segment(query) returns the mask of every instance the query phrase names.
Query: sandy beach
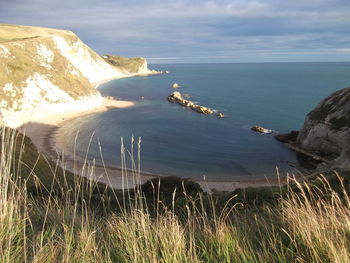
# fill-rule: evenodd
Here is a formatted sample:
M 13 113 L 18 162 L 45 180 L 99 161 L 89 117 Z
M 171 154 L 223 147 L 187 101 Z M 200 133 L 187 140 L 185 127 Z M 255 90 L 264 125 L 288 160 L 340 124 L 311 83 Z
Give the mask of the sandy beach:
M 40 152 L 47 156 L 54 161 L 59 160 L 59 164 L 65 169 L 90 179 L 98 181 L 117 189 L 128 188 L 134 187 L 137 184 L 143 183 L 152 178 L 160 176 L 158 175 L 142 172 L 138 175 L 130 171 L 123 170 L 117 167 L 106 167 L 95 163 L 82 157 L 78 156 L 64 148 L 64 137 L 61 132 L 61 128 L 63 127 L 74 119 L 114 109 L 130 107 L 135 104 L 130 101 L 124 101 L 109 99 L 105 99 L 103 105 L 93 109 L 85 111 L 72 111 L 54 115 L 47 118 L 32 122 L 27 123 L 21 126 L 18 130 L 30 137 Z M 194 180 L 201 185 L 203 191 L 210 191 L 214 190 L 225 191 L 232 191 L 239 188 L 266 186 L 276 186 L 286 182 L 286 178 L 278 179 L 276 174 L 276 178 L 265 178 L 254 180 L 228 181 L 216 181 Z
M 127 181 L 122 170 L 114 167 L 105 167 L 94 164 L 88 160 L 76 155 L 63 147 L 64 138 L 59 130 L 74 119 L 114 109 L 129 107 L 134 105 L 134 103 L 130 101 L 124 101 L 108 99 L 105 99 L 103 105 L 87 111 L 73 111 L 55 115 L 33 122 L 25 123 L 27 124 L 21 126 L 18 130 L 28 136 L 36 146 L 39 151 L 54 161 L 59 160 L 59 164 L 65 169 L 88 178 L 104 183 L 116 188 L 131 187 L 136 183 L 140 183 L 140 179 L 133 176 L 131 172 L 127 174 L 128 179 Z M 141 182 L 144 182 L 154 177 L 149 175 L 143 174 L 141 177 Z

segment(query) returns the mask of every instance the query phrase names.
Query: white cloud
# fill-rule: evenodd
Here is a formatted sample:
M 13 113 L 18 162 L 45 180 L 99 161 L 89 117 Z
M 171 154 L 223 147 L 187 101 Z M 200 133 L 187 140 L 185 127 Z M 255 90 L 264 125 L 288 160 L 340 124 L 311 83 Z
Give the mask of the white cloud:
M 14 0 L 0 3 L 0 15 L 5 23 L 29 24 L 69 29 L 73 30 L 80 37 L 99 52 L 104 53 L 120 53 L 124 55 L 132 55 L 170 57 L 175 53 L 180 56 L 211 57 L 241 53 L 258 52 L 278 50 L 289 50 L 290 54 L 294 52 L 312 52 L 313 49 L 327 49 L 338 54 L 338 50 L 345 50 L 349 47 L 347 43 L 350 32 L 350 1 L 346 0 L 283 0 L 252 0 L 172 1 L 168 0 L 158 1 L 139 1 L 85 0 L 70 1 L 66 0 L 56 1 L 34 0 L 29 1 L 21 0 Z

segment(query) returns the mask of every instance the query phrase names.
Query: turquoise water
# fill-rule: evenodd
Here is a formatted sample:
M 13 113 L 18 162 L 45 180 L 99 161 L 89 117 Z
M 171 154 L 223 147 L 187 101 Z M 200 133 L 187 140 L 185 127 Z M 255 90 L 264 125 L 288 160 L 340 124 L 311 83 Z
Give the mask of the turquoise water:
M 299 163 L 295 153 L 288 149 L 269 135 L 262 135 L 250 131 L 250 126 L 259 125 L 283 133 L 288 132 L 293 129 L 300 129 L 306 115 L 320 100 L 334 91 L 350 85 L 350 63 L 265 63 L 261 64 L 189 64 L 151 65 L 151 67 L 160 70 L 169 70 L 170 74 L 115 80 L 100 86 L 101 94 L 137 102 L 134 107 L 115 110 L 77 119 L 65 128 L 67 147 L 73 148 L 76 132 L 80 131 L 76 144 L 76 150 L 79 155 L 84 155 L 92 133 L 94 133 L 94 139 L 89 151 L 90 158 L 100 159 L 100 153 L 97 141 L 100 141 L 104 160 L 107 164 L 120 165 L 120 138 L 124 137 L 125 144 L 129 146 L 131 136 L 142 136 L 141 164 L 144 171 L 184 177 L 201 178 L 205 175 L 210 180 L 249 179 L 275 175 L 275 166 L 279 167 L 282 173 L 295 171 L 288 163 Z M 167 101 L 166 96 L 173 92 L 172 85 L 175 81 L 181 85 L 180 92 L 191 94 L 191 100 L 224 113 L 226 117 L 221 119 L 214 116 L 202 115 Z

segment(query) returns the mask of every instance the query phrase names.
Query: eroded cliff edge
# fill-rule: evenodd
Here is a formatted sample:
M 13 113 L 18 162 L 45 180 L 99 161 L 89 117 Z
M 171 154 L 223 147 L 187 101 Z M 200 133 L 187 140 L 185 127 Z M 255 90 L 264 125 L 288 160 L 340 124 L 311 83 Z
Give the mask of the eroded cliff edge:
M 103 98 L 95 86 L 99 83 L 111 79 L 132 76 L 138 74 L 151 74 L 145 59 L 129 59 L 128 63 L 137 60 L 131 73 L 127 64 L 123 65 L 124 60 L 117 66 L 112 65 L 86 45 L 71 31 L 37 27 L 0 24 L 0 106 L 1 120 L 7 126 L 15 128 L 29 121 L 35 121 L 56 114 L 75 110 L 79 111 L 88 110 L 103 104 Z
M 330 95 L 320 102 L 306 117 L 302 129 L 298 132 L 293 132 L 288 135 L 283 135 L 275 136 L 279 139 L 307 152 L 312 155 L 319 156 L 325 160 L 327 160 L 327 165 L 322 164 L 320 168 L 350 168 L 350 87 L 335 92 Z

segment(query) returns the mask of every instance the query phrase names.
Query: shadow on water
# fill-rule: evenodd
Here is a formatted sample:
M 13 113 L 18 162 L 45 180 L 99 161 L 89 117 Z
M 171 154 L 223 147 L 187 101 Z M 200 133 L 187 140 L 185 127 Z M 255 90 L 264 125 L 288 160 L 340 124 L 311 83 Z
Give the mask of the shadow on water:
M 223 163 L 219 164 L 219 167 L 223 168 L 225 170 L 230 170 L 235 171 L 236 174 L 247 175 L 254 175 L 242 165 L 237 162 L 233 160 L 229 160 L 231 161 L 221 162 Z
M 54 145 L 55 140 L 58 139 L 58 147 L 62 146 L 64 149 L 69 141 L 66 134 L 59 129 L 65 127 L 62 123 L 59 128 L 58 126 L 35 122 L 31 122 L 19 128 L 20 131 L 25 133 L 33 142 L 37 146 L 38 150 L 55 161 L 59 158 L 63 158 L 62 153 L 62 149 L 56 149 L 57 145 Z M 216 171 L 211 170 L 214 176 L 208 174 L 207 177 L 212 179 L 225 180 L 229 176 L 222 176 L 222 170 L 224 175 L 228 171 L 237 179 L 260 176 L 260 173 L 250 170 L 249 167 L 242 164 L 238 161 L 232 159 L 223 161 L 217 163 L 217 167 Z M 308 158 L 297 153 L 296 157 L 297 157 L 296 161 L 292 166 L 288 165 L 291 169 L 289 170 L 295 169 L 299 170 L 298 167 L 306 169 L 314 169 L 317 164 Z M 152 172 L 152 174 L 171 174 L 166 172 L 161 173 L 143 167 L 142 170 L 146 172 Z M 93 160 L 99 163 L 99 158 L 92 156 L 87 156 L 88 160 L 92 161 Z M 276 176 L 275 171 L 273 167 L 270 174 L 272 178 Z M 285 168 L 281 167 L 280 172 L 290 172 Z M 79 155 L 82 157 L 76 156 L 79 160 L 83 160 L 85 155 Z M 195 179 L 199 176 L 192 176 L 189 174 L 185 176 Z M 108 163 L 108 167 L 117 168 L 115 165 Z M 173 175 L 181 176 L 181 172 L 176 173 L 172 172 Z M 87 141 L 91 138 L 83 138 L 84 141 Z M 179 165 L 176 161 L 174 165 Z M 268 173 L 264 173 L 265 177 Z M 156 165 L 157 161 L 153 164 Z M 65 156 L 64 159 L 68 159 Z M 79 134 L 80 136 L 84 134 Z

